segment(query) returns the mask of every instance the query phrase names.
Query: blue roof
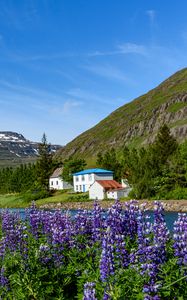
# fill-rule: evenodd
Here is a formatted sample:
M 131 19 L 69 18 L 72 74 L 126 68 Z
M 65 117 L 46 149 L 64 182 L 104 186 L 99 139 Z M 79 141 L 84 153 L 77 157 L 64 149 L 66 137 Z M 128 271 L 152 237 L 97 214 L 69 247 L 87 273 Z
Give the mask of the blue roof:
M 91 174 L 95 173 L 93 174 L 113 174 L 113 171 L 103 169 L 99 169 L 97 168 L 95 169 L 89 169 L 78 172 L 73 174 L 74 175 L 80 175 Z

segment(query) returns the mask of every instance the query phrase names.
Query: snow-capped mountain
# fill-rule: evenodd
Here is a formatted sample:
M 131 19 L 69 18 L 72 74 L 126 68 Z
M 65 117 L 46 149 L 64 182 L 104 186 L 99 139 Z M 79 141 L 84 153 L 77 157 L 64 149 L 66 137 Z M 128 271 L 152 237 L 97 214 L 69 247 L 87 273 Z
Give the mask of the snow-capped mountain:
M 33 160 L 37 158 L 38 154 L 38 149 L 39 143 L 37 142 L 33 142 L 28 140 L 21 134 L 15 132 L 7 131 L 0 131 L 0 165 L 3 160 L 3 165 L 11 165 L 11 161 L 14 164 L 25 162 L 28 158 L 28 160 Z M 51 145 L 51 152 L 55 152 L 63 146 L 57 145 Z M 6 161 L 7 163 L 4 162 Z

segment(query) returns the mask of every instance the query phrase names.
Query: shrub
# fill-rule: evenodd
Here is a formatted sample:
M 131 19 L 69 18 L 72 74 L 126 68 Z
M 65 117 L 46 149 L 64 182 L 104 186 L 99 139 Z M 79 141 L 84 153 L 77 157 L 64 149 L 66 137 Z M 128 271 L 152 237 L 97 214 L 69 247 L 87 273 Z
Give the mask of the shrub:
M 29 190 L 23 194 L 22 195 L 23 199 L 27 202 L 31 202 L 32 201 L 41 199 L 46 198 L 50 196 L 51 196 L 52 193 L 48 191 L 47 191 L 44 189 L 32 189 L 34 190 Z
M 173 200 L 187 199 L 187 188 L 183 188 L 179 187 L 171 191 L 165 195 L 165 199 L 175 199 Z

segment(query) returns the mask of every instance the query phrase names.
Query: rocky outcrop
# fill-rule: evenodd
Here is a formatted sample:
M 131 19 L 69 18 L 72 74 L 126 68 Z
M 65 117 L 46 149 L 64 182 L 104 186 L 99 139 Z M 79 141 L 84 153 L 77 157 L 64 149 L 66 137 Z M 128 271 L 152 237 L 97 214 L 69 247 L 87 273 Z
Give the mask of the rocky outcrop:
M 143 136 L 147 135 L 148 137 L 144 139 L 143 144 L 151 143 L 153 142 L 158 131 L 160 127 L 164 124 L 169 124 L 171 128 L 171 132 L 174 137 L 178 140 L 183 140 L 187 137 L 187 94 L 184 94 L 179 97 L 172 99 L 160 106 L 154 109 L 150 117 L 143 120 L 129 128 L 128 132 L 125 136 L 125 142 L 127 142 L 133 138 L 139 136 Z M 182 103 L 186 104 L 186 105 L 175 112 L 169 112 L 169 107 L 177 103 Z M 186 124 L 180 124 L 180 120 L 186 120 Z

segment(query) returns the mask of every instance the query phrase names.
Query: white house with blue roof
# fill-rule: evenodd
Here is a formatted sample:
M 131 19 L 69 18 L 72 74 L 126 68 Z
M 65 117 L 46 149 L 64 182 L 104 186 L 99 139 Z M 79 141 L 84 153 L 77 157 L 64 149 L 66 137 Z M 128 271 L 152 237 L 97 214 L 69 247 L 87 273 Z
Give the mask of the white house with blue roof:
M 74 191 L 77 192 L 87 192 L 92 184 L 97 180 L 113 180 L 113 171 L 101 169 L 95 168 L 97 169 L 89 169 L 78 172 L 73 174 L 73 181 Z

